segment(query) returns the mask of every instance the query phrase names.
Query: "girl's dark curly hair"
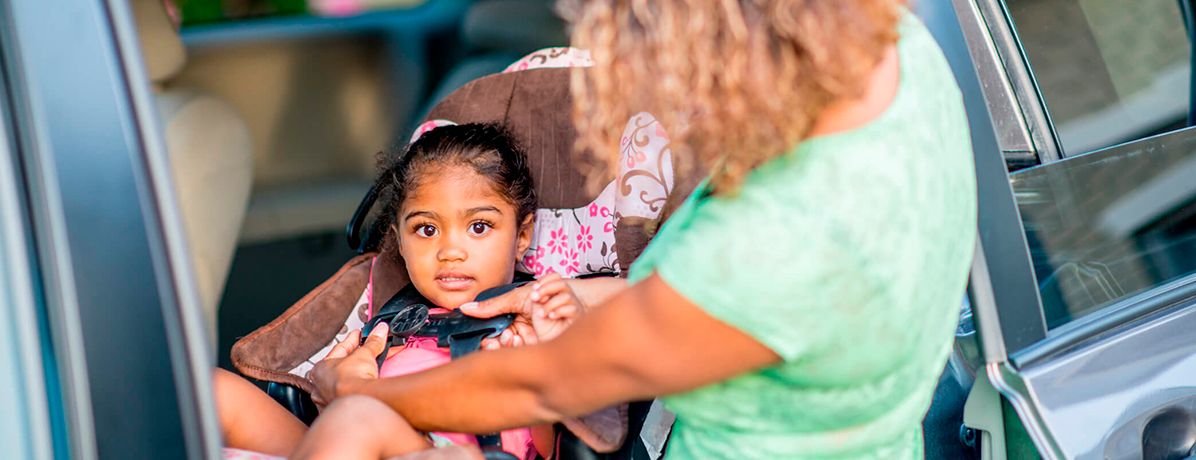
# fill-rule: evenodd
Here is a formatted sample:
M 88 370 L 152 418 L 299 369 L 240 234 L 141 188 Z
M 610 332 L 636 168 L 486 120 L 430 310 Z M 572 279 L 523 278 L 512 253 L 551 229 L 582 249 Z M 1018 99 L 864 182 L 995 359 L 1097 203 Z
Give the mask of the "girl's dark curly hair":
M 449 166 L 468 166 L 475 172 L 489 180 L 494 190 L 515 208 L 518 223 L 535 212 L 537 200 L 532 178 L 525 155 L 511 135 L 501 125 L 486 123 L 469 124 L 442 126 L 429 131 L 408 146 L 402 154 L 384 154 L 380 160 L 380 172 L 374 186 L 383 205 L 381 214 L 373 227 L 373 232 L 384 232 L 382 247 L 394 243 L 390 229 L 408 192 L 418 187 L 422 180 Z M 373 246 L 370 250 L 381 249 Z

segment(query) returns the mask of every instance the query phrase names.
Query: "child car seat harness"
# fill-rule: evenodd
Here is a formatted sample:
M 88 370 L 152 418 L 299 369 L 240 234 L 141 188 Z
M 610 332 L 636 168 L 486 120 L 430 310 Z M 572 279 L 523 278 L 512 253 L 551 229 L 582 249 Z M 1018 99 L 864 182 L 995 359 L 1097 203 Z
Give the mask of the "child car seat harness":
M 380 370 L 388 354 L 390 347 L 405 345 L 408 339 L 414 337 L 436 338 L 438 347 L 449 347 L 451 359 L 455 360 L 479 349 L 483 339 L 496 337 L 513 323 L 514 314 L 505 314 L 486 319 L 469 317 L 457 310 L 446 313 L 430 314 L 429 302 L 412 284 L 408 284 L 388 300 L 364 326 L 361 335 L 363 344 L 368 335 L 379 323 L 386 322 L 389 326 L 388 345 L 376 359 Z M 476 435 L 478 443 L 487 458 L 511 458 L 501 450 L 501 437 L 497 434 Z M 531 281 L 530 275 L 517 273 L 515 283 L 488 289 L 480 293 L 474 300 L 481 301 L 501 295 Z
M 482 339 L 495 337 L 505 330 L 514 320 L 514 314 L 505 314 L 486 319 L 470 317 L 456 310 L 446 313 L 430 314 L 429 302 L 410 283 L 388 300 L 362 328 L 362 341 L 381 322 L 389 323 L 389 346 L 403 346 L 410 337 L 437 338 L 437 346 L 450 348 L 451 359 L 457 359 L 479 349 Z M 519 273 L 515 283 L 488 289 L 480 293 L 475 300 L 481 301 L 501 295 L 531 281 L 530 276 Z M 380 367 L 387 353 L 383 353 L 378 360 Z

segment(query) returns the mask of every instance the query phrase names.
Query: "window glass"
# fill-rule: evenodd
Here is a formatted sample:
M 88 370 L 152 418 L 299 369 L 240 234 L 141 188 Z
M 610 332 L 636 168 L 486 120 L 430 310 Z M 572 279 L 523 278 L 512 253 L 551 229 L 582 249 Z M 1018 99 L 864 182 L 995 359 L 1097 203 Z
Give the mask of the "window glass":
M 1177 0 L 1008 0 L 1007 7 L 1065 155 L 1075 155 L 1164 132 L 1185 126 L 1189 101 L 1190 52 L 1183 19 Z
M 1049 329 L 1093 312 L 1118 300 L 1196 272 L 1196 127 L 1013 173 L 1011 179 L 1026 233 Z

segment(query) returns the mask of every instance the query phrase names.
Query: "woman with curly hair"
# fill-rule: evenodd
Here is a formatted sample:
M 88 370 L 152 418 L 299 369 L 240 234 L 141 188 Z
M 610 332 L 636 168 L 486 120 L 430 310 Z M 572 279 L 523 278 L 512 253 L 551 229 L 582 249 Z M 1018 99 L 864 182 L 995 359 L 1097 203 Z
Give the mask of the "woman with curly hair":
M 590 0 L 575 4 L 574 45 L 592 50 L 594 68 L 574 74 L 575 118 L 584 148 L 612 162 L 620 129 L 632 113 L 646 110 L 657 116 L 670 132 L 674 158 L 711 174 L 667 221 L 631 269 L 627 286 L 612 296 L 589 297 L 576 285 L 587 311 L 560 336 L 549 341 L 477 354 L 423 374 L 378 380 L 373 357 L 383 348 L 380 338 L 318 365 L 313 375 L 322 399 L 362 394 L 391 408 L 416 430 L 486 432 L 556 421 L 620 402 L 658 397 L 677 415 L 667 454 L 669 458 L 920 458 L 924 449 L 920 425 L 949 352 L 975 239 L 975 186 L 968 130 L 961 97 L 945 59 L 925 27 L 899 0 Z M 478 317 L 513 311 L 540 325 L 553 323 L 552 309 L 527 290 L 460 308 Z M 309 443 L 319 443 L 319 422 Z

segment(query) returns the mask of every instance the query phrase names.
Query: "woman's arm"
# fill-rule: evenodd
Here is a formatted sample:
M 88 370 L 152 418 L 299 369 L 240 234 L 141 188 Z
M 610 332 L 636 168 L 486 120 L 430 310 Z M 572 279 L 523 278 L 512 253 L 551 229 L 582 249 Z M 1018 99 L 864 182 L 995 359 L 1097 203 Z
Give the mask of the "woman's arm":
M 322 363 L 313 371 L 321 392 L 334 392 L 337 396 L 358 393 L 372 396 L 387 403 L 418 429 L 475 432 L 485 432 L 557 421 L 566 417 L 584 414 L 616 403 L 686 391 L 780 362 L 778 355 L 743 332 L 711 317 L 673 290 L 656 275 L 626 289 L 578 321 L 559 338 L 537 345 L 478 353 L 444 366 L 414 375 L 376 380 L 366 377 L 353 366 L 373 366 L 372 351 L 381 348 L 382 338 L 372 339 L 341 362 Z M 744 314 L 752 314 L 746 304 Z

